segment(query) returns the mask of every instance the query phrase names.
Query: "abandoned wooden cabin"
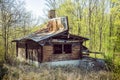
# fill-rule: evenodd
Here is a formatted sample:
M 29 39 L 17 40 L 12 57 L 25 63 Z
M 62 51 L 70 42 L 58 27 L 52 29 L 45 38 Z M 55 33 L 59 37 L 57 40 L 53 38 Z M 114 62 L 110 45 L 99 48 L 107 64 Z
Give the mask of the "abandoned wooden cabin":
M 55 61 L 66 60 L 74 60 L 82 58 L 82 51 L 88 50 L 84 45 L 83 47 L 83 42 L 84 42 L 89 39 L 83 37 L 71 34 L 69 32 L 68 18 L 66 17 L 61 17 L 57 18 L 53 18 L 49 20 L 47 25 L 42 29 L 35 32 L 31 34 L 19 39 L 13 40 L 13 42 L 16 42 L 16 53 L 17 57 L 21 60 L 27 60 L 36 61 L 40 63 L 45 62 Z

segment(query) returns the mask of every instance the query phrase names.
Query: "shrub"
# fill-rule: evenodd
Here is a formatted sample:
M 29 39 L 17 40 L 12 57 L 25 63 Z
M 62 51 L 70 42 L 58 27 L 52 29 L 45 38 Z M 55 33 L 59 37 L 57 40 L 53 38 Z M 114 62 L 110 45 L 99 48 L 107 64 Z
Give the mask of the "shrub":
M 0 80 L 2 80 L 3 76 L 6 74 L 8 74 L 8 68 L 7 68 L 3 66 L 3 62 L 0 62 Z

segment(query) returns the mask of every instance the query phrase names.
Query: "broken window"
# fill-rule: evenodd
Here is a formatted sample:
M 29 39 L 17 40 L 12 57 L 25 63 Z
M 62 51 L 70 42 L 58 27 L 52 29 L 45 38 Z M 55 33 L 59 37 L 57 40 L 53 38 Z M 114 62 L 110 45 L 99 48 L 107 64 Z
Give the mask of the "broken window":
M 72 45 L 70 44 L 55 44 L 54 47 L 54 54 L 59 54 L 66 53 L 67 54 L 72 53 Z
M 64 52 L 67 54 L 72 53 L 72 45 L 70 44 L 65 44 L 64 47 Z
M 54 54 L 61 54 L 62 52 L 62 45 L 60 44 L 55 44 L 54 47 Z

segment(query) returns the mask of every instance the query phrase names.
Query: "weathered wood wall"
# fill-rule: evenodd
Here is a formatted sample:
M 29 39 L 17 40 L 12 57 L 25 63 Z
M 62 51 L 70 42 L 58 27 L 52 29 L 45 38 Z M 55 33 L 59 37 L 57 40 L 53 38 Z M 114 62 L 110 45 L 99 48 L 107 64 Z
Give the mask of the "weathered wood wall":
M 26 43 L 18 43 L 18 58 L 21 60 L 28 60 L 37 61 L 41 62 L 41 56 L 42 58 L 41 53 L 41 46 L 36 43 L 32 42 L 28 42 Z
M 70 60 L 79 59 L 80 57 L 80 44 L 72 44 L 72 53 L 67 53 L 69 54 L 64 53 L 58 54 L 54 54 L 53 45 L 46 45 L 42 47 L 38 44 L 33 42 L 28 42 L 26 43 L 18 43 L 18 56 L 20 59 L 21 60 L 29 60 L 41 62 L 57 61 L 62 60 Z M 27 50 L 27 55 L 26 53 Z
M 52 56 L 53 52 L 53 46 L 49 45 L 45 45 L 47 46 L 43 46 L 43 62 L 50 61 L 51 61 Z
M 47 45 L 43 47 L 43 62 L 49 61 L 47 62 L 52 61 L 66 60 L 79 59 L 80 57 L 80 45 L 74 45 L 73 43 L 72 48 L 72 53 L 68 54 L 63 53 L 61 54 L 53 54 L 53 46 L 51 45 Z
M 23 43 L 18 43 L 18 56 L 19 60 L 24 61 L 25 61 L 26 57 L 26 55 L 25 52 L 26 54 L 25 49 L 25 44 Z

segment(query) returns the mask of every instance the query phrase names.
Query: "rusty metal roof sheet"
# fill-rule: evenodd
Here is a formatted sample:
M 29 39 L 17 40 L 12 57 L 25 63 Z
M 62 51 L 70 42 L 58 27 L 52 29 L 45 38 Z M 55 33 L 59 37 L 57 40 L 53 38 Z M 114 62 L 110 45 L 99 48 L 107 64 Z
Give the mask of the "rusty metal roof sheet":
M 35 41 L 35 42 L 39 42 L 40 41 L 48 38 L 58 34 L 67 31 L 68 30 L 67 18 L 66 17 L 54 18 L 54 19 L 50 19 L 50 21 L 48 21 L 53 23 L 49 23 L 47 24 L 47 28 L 44 31 L 43 30 L 41 30 L 37 32 L 34 32 L 34 33 L 28 35 L 18 39 L 15 40 L 13 40 L 13 43 L 14 41 L 16 42 L 16 41 L 25 40 L 26 39 L 26 40 L 29 39 Z M 50 31 L 48 29 L 51 27 L 54 28 L 53 30 Z M 54 27 L 56 27 L 56 24 L 57 26 L 61 26 L 56 29 Z M 50 26 L 50 25 L 52 25 Z M 48 31 L 47 30 L 48 30 Z
M 42 40 L 47 39 L 54 36 L 68 31 L 68 22 L 67 17 L 59 17 L 61 18 L 56 18 L 50 19 L 47 25 L 46 24 L 46 28 L 35 32 L 31 34 L 18 39 L 12 41 L 14 42 L 24 40 L 32 40 L 36 42 L 38 42 Z M 83 36 L 83 38 L 87 40 L 87 38 L 84 38 Z M 79 37 L 81 36 L 76 36 Z

